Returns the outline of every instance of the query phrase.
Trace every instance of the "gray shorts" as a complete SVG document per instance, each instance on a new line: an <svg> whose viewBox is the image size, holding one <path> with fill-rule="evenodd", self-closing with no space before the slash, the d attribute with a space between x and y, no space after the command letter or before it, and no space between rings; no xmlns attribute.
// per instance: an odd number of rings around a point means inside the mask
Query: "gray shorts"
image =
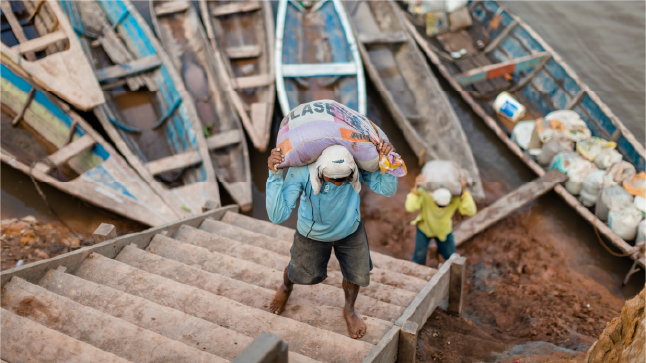
<svg viewBox="0 0 646 363"><path fill-rule="evenodd" d="M327 278L327 267L333 248L336 257L339 262L342 274L346 281L366 288L370 282L370 272L373 267L371 259L367 237L363 223L361 221L356 231L350 235L340 240L332 242L323 242L310 239L296 232L294 236L294 242L290 250L291 258L288 268L289 280L295 284L308 285L319 284Z"/></svg>

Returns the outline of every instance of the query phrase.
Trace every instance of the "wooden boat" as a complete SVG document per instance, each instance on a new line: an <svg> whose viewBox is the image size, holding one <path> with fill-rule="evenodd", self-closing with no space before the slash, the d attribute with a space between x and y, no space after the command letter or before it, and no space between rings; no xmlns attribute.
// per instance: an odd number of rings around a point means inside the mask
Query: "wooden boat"
<svg viewBox="0 0 646 363"><path fill-rule="evenodd" d="M220 204L218 188L205 137L191 97L170 59L142 17L129 1L78 1L62 0L62 6L71 22L79 31L84 49L88 58L92 60L96 75L105 92L106 103L96 108L94 112L107 133L128 162L156 192L177 210L185 215L200 213L205 203Z"/></svg>
<svg viewBox="0 0 646 363"><path fill-rule="evenodd" d="M39 86L54 93L79 109L88 110L104 102L103 94L93 74L92 68L85 57L73 29L68 22L57 3L48 1L23 0L21 1L4 1L0 2L3 17L2 28L2 43L0 43L0 50L10 61L20 65Z"/></svg>
<svg viewBox="0 0 646 363"><path fill-rule="evenodd" d="M435 159L452 160L468 173L469 189L477 202L484 202L484 192L478 169L468 142L458 118L423 56L403 25L400 12L393 0L387 1L349 1L345 2L347 12L358 42L358 46L368 74L372 80L409 144L415 153L420 156L420 161L424 162Z"/></svg>
<svg viewBox="0 0 646 363"><path fill-rule="evenodd" d="M274 25L271 2L258 0L236 1L199 0L200 11L212 48L224 61L224 69L230 79L231 99L254 146L261 152L265 151L269 142L275 100L274 49L273 35Z"/></svg>
<svg viewBox="0 0 646 363"><path fill-rule="evenodd" d="M0 155L2 162L82 200L150 226L160 225L178 219L169 206L157 195L104 139L66 105L30 82L28 74L2 54L1 74L2 124L1 151Z"/></svg>
<svg viewBox="0 0 646 363"><path fill-rule="evenodd" d="M295 0L280 0L277 14L275 62L277 91L281 110L285 116L299 104L321 99L332 99L366 115L366 95L364 74L361 59L352 30L347 18L344 7L340 0L326 0L310 3L314 6L305 7Z"/></svg>
<svg viewBox="0 0 646 363"><path fill-rule="evenodd" d="M186 87L191 95L201 122L202 129L210 136L206 139L212 164L217 178L243 211L249 211L252 206L251 178L247 145L239 118L231 106L229 98L230 94L224 87L230 80L227 72L221 72L222 60L219 53L215 54L209 44L196 11L190 2L181 0L177 1L152 0L150 4L153 23L156 32L177 70L182 76Z"/></svg>
<svg viewBox="0 0 646 363"><path fill-rule="evenodd" d="M473 20L473 26L466 30L444 34L432 38L426 37L422 23L415 24L415 18L406 13L406 26L421 48L443 75L473 109L507 146L516 155L540 177L547 173L531 156L509 139L510 130L506 123L498 118L492 107L493 99L501 91L509 92L528 108L528 118L541 117L552 111L566 109L575 111L587 124L593 135L617 142L617 150L640 171L644 171L645 149L599 97L593 92L540 36L520 18L511 13L503 6L494 1L470 2L468 8ZM596 217L594 212L585 207L561 185L556 185L555 190L559 196L624 253L630 253L633 259L638 258L634 248L611 230L608 226ZM449 53L465 48L467 53L457 60L451 57ZM646 263L643 256L636 261L642 268Z"/></svg>

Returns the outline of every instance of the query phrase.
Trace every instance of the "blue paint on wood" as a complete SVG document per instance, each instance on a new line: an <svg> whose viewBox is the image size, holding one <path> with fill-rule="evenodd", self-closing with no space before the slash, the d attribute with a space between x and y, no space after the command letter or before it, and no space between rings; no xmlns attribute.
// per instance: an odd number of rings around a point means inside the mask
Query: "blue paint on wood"
<svg viewBox="0 0 646 363"><path fill-rule="evenodd" d="M586 94L581 100L579 104L581 107L587 111L591 118L594 118L608 135L611 135L615 132L616 128L612 122L592 99Z"/></svg>
<svg viewBox="0 0 646 363"><path fill-rule="evenodd" d="M85 175L87 178L94 182L100 183L109 188L113 191L123 196L130 198L134 200L138 200L123 184L115 179L113 175L108 172L103 166L103 164L101 164L86 172Z"/></svg>
<svg viewBox="0 0 646 363"><path fill-rule="evenodd" d="M534 50L538 52L542 52L546 50L521 26L516 26L512 32L513 35L528 49Z"/></svg>

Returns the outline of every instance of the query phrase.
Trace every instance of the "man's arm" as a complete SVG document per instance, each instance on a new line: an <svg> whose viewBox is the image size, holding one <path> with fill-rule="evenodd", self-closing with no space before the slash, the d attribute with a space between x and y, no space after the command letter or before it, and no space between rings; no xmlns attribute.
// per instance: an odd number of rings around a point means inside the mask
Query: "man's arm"
<svg viewBox="0 0 646 363"><path fill-rule="evenodd" d="M476 203L472 197L470 192L467 190L463 192L461 197L460 204L458 210L462 215L469 216L473 216L477 211Z"/></svg>
<svg viewBox="0 0 646 363"><path fill-rule="evenodd" d="M290 169L288 175L284 182L282 176L282 170L277 169L277 165L284 161L284 157L278 147L272 151L268 160L269 174L266 185L266 207L269 218L274 224L280 224L289 218L299 195L303 188L303 184L299 178L299 174L296 169Z"/></svg>
<svg viewBox="0 0 646 363"><path fill-rule="evenodd" d="M364 170L359 169L364 182L366 182L371 189L376 193L390 197L394 195L396 191L397 187L397 177L386 173L381 175L380 171L372 172L368 172Z"/></svg>

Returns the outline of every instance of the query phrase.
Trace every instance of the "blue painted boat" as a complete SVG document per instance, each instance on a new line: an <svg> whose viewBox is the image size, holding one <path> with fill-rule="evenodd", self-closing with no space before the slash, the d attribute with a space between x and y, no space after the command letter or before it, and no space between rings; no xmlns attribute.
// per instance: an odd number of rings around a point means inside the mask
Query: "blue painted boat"
<svg viewBox="0 0 646 363"><path fill-rule="evenodd" d="M2 106L1 160L8 165L80 199L136 221L152 226L159 225L178 219L176 214L96 131L66 105L53 96L33 85L23 69L3 58L0 66L1 84L0 90Z"/></svg>
<svg viewBox="0 0 646 363"><path fill-rule="evenodd" d="M104 89L106 104L96 108L95 113L107 133L128 162L156 192L182 215L201 213L205 203L220 204L220 198L215 176L203 130L190 95L170 59L142 17L129 1L77 1L63 0L60 4L79 35L86 55L92 62L97 76Z"/></svg>
<svg viewBox="0 0 646 363"><path fill-rule="evenodd" d="M610 109L575 73L563 60L531 27L496 1L469 2L468 8L474 24L468 28L432 37L426 36L423 21L405 12L406 26L419 45L443 75L473 109L507 146L530 168L541 177L546 172L532 157L509 138L511 125L505 120L498 117L493 108L493 100L502 91L508 91L527 108L527 119L534 119L556 110L574 110L591 130L592 135L616 142L618 151L641 172L645 169L646 150ZM632 247L595 216L594 212L585 207L560 184L554 190L584 218L592 224L616 246L624 252L632 251ZM643 256L637 261L643 268L645 263ZM455 57L455 52L463 53Z"/></svg>
<svg viewBox="0 0 646 363"><path fill-rule="evenodd" d="M300 104L321 99L333 99L365 115L366 111L366 94L363 67L354 35L343 6L340 0L325 0L314 2L299 2L292 0L281 0L278 7L275 45L276 87L282 112L286 116L291 109Z"/></svg>

